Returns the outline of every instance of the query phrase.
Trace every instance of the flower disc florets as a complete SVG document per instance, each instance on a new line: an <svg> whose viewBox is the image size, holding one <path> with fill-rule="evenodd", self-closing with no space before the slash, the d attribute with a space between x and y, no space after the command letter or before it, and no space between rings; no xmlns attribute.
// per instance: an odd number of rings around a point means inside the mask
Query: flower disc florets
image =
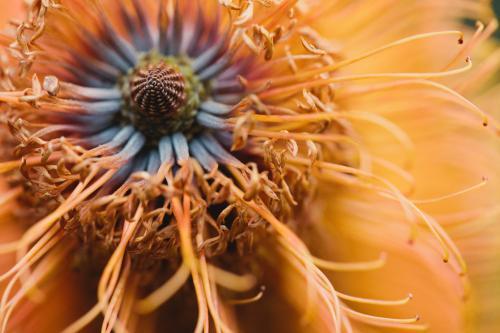
<svg viewBox="0 0 500 333"><path fill-rule="evenodd" d="M209 83L202 83L192 69L188 58L163 56L154 51L142 56L138 64L125 75L120 78L118 84L124 100L124 105L121 110L121 114L124 123L130 122L145 135L152 144L157 143L163 136L179 132L185 133L189 139L196 133L200 131L200 127L196 123L195 118L202 101L206 100L206 93Z"/></svg>

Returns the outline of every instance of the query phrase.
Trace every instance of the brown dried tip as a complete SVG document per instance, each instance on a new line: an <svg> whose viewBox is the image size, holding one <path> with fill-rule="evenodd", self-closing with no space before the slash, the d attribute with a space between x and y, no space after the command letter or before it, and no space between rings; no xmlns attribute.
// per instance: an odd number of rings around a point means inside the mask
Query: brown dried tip
<svg viewBox="0 0 500 333"><path fill-rule="evenodd" d="M44 79L43 85L43 89L49 93L49 95L54 96L58 93L60 89L59 80L54 76L46 76Z"/></svg>
<svg viewBox="0 0 500 333"><path fill-rule="evenodd" d="M154 116L159 115L165 115L176 112L185 102L186 98L185 89L185 81L182 74L172 67L164 63L158 63L160 64L150 65L137 71L130 84L131 96L134 103L139 109L141 113Z"/></svg>

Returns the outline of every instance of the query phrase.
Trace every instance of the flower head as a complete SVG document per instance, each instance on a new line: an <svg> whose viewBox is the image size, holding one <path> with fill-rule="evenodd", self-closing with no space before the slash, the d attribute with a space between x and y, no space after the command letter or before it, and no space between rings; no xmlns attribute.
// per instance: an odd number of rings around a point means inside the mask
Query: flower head
<svg viewBox="0 0 500 333"><path fill-rule="evenodd" d="M112 1L32 1L27 19L18 25L14 39L1 38L8 53L0 83L0 100L4 105L3 119L11 134L3 134L6 152L0 168L10 185L5 202L18 205L30 214L18 214L30 227L11 248L19 252L19 261L0 278L8 283L0 305L0 316L4 332L19 301L29 296L31 287L43 283L65 259L89 276L98 270L97 304L64 332L78 332L102 313L102 332L134 331L138 321L165 310L169 300L189 309L191 297L197 299L193 316L187 315L189 330L238 331L236 304L258 302L273 284L271 276L282 276L283 285L274 284L274 292L287 285L308 287L290 294L288 302L300 309L303 296L307 300L301 321L317 331L350 331L350 319L370 325L406 329L421 329L418 316L400 319L364 314L346 303L398 306L410 302L411 296L391 301L356 297L336 291L323 271L367 271L384 265L385 256L368 263L336 263L313 256L307 246L308 224L316 225L313 209L318 211L318 222L332 209L330 198L344 186L374 193L385 200L383 207L399 206L403 216L392 217L399 229L406 218L410 244L424 238L423 258L440 251L445 262L450 262L446 277L456 270L456 289L463 289L459 275L466 275L466 265L459 250L439 223L419 207L418 200L409 200L404 185L396 185L379 167L408 180L405 168L411 164L412 143L406 133L384 116L357 108L372 94L388 104L392 103L377 93L418 86L427 98L459 104L477 131L498 132L495 119L439 80L469 71L472 63L463 51L441 70L389 72L363 70L357 64L387 52L436 39L450 39L458 46L464 43L463 33L455 30L421 33L399 38L355 55L345 54L322 24L352 8L322 1L175 1ZM373 154L362 138L363 126L377 127L396 140L405 152L395 164ZM319 18L323 11L329 20ZM380 202L367 195L369 202Z"/></svg>

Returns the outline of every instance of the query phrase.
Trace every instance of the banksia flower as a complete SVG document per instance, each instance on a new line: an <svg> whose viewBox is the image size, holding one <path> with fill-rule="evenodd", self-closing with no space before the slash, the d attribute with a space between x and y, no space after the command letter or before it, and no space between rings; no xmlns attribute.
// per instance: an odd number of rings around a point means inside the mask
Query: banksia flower
<svg viewBox="0 0 500 333"><path fill-rule="evenodd" d="M422 126L433 122L430 112L439 119L439 140L455 139L457 125L465 139L487 138L491 149L498 147L496 119L462 95L455 81L471 69L470 52L495 29L495 21L486 26L479 22L475 34L465 36L460 30L444 30L447 23L454 28L461 17L491 19L487 4L465 5L460 1L452 14L444 4L393 4L383 1L333 1L251 0L245 1L115 0L35 0L29 6L26 20L13 23L1 39L4 56L0 80L2 111L2 205L23 232L21 238L2 245L0 252L17 252L17 262L0 276L5 285L0 304L0 330L26 330L22 321L25 304L39 304L68 275L76 279L75 293L84 285L96 288L96 303L62 329L67 333L85 330L100 319L101 332L151 332L163 330L207 332L268 331L347 332L383 329L441 331L445 326L462 331L467 324L467 298L471 284L463 254L445 227L467 234L469 218L448 216L451 227L439 219L459 208L461 199L498 181L490 168L471 170L468 184L446 181L429 192L419 163L431 163L441 152L418 151ZM436 19L423 32L408 11L413 6ZM376 16L383 10L396 21L411 23L386 30ZM438 315L425 308L424 301L442 300L449 307ZM495 190L488 190L489 214L499 210L493 201ZM387 285L373 292L373 283L391 275ZM410 282L391 291L399 275ZM427 272L425 277L410 276L414 271ZM434 284L420 285L430 275ZM474 140L469 147L483 147Z"/></svg>

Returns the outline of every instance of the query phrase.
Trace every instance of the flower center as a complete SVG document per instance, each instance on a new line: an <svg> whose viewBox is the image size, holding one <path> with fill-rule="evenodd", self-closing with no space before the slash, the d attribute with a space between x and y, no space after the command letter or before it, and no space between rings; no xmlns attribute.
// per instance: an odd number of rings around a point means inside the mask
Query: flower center
<svg viewBox="0 0 500 333"><path fill-rule="evenodd" d="M142 56L137 66L133 68L119 80L119 86L125 103L120 115L120 120L125 123L131 123L139 130L154 144L163 136L179 132L183 133L190 137L199 130L195 120L198 108L205 97L206 88L196 75L191 68L189 59L178 57L168 57L152 52Z"/></svg>
<svg viewBox="0 0 500 333"><path fill-rule="evenodd" d="M130 85L131 95L131 99L138 112L146 116L172 115L176 113L185 103L186 96L185 91L185 83L184 76L174 68L162 62L155 65L150 64L145 68L141 68L134 75Z"/></svg>

